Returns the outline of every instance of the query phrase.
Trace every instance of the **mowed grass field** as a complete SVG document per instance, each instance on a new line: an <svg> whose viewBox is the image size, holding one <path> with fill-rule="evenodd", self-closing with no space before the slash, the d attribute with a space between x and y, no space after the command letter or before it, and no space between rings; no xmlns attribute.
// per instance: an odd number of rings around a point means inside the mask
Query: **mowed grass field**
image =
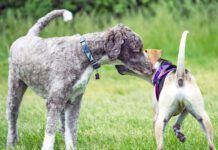
<svg viewBox="0 0 218 150"><path fill-rule="evenodd" d="M78 139L78 149L146 149L156 149L155 140L153 136L152 121L152 103L151 99L152 95L152 86L140 79L133 77L118 75L113 67L105 67L101 69L101 80L95 80L93 75L83 98L83 100L79 122ZM45 100L44 100L37 96L30 90L28 90L25 95L21 106L19 118L19 142L16 150L40 149L43 140L46 117L46 113ZM216 146L218 146L217 142L218 138L217 134L218 128L218 114L217 110L218 104L217 100L218 96L216 88L218 78L217 73L218 69L214 70L199 66L189 65L196 78L203 93L206 105L206 109L212 121L215 132L215 138ZM171 120L166 129L165 142L165 148L171 150L191 150L203 150L207 149L207 144L206 139L197 121L190 116L188 116L182 128L187 137L187 141L183 144L178 141L174 135L172 127L175 117ZM1 83L0 128L0 149L4 149L6 140L7 126L5 118L5 102L7 90L7 84L3 81ZM64 142L60 133L58 132L56 139L55 148L57 149L64 149ZM215 65L218 65L218 63L214 61Z"/></svg>
<svg viewBox="0 0 218 150"><path fill-rule="evenodd" d="M187 39L186 56L186 67L193 73L202 92L205 100L205 108L211 119L215 133L215 144L218 148L218 110L218 95L217 91L218 77L218 18L216 8L218 6L216 2L207 7L199 6L192 6L188 7L189 13L186 17L182 16L175 10L171 10L166 6L161 5L155 6L155 16L153 16L146 11L135 13L130 13L120 19L112 19L108 22L102 18L100 24L95 16L89 16L82 14L77 15L71 23L65 23L60 19L50 24L41 35L44 37L70 35L77 33L84 33L104 30L120 22L124 23L130 27L140 35L144 44L144 48L160 48L164 50L163 58L176 62L180 38L183 31L188 29L190 33ZM106 150L110 149L119 150L138 149L151 150L156 149L155 139L153 135L152 120L152 85L141 79L129 76L122 76L118 74L113 66L105 66L100 69L101 80L95 80L93 75L84 94L79 122L78 131L78 149L93 150L91 149ZM19 17L19 13L13 15L10 11L5 18L0 17L0 25L2 28L0 50L0 150L5 149L7 130L7 124L5 112L7 89L7 58L9 54L9 48L11 43L20 36L25 35L27 31L35 21L30 16L25 19ZM40 98L29 88L24 97L21 105L18 123L19 133L19 142L15 150L27 150L31 149L36 150L40 149L43 140L46 117L46 113L45 100ZM167 127L164 141L166 150L203 150L208 149L207 142L200 126L190 114L183 123L182 130L186 134L187 140L183 145L178 141L174 135L172 126L176 118L172 118ZM57 133L55 147L56 150L65 148L63 139L59 131Z"/></svg>

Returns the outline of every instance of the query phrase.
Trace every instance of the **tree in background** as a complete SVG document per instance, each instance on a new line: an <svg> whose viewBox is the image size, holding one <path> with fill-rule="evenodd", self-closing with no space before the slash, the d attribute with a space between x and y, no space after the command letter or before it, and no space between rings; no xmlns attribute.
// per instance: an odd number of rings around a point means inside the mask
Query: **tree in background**
<svg viewBox="0 0 218 150"><path fill-rule="evenodd" d="M149 8L153 3L162 2L161 0L0 0L0 14L4 14L7 10L11 10L14 11L19 10L24 17L29 14L34 14L33 17L36 18L42 16L53 9L58 9L63 8L67 9L71 11L75 14L79 12L83 12L89 14L91 13L95 15L102 15L107 14L112 15L118 17L120 17L128 11L136 11L140 8ZM188 2L193 4L201 2L205 5L218 0L180 0L179 1L175 0L163 0L168 3L169 3L169 6L178 7L182 6L184 3L188 1Z"/></svg>

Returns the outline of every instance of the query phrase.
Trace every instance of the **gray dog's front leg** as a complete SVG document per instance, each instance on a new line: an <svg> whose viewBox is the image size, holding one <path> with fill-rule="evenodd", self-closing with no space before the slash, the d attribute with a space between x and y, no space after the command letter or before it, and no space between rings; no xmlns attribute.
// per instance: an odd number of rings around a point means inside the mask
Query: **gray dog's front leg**
<svg viewBox="0 0 218 150"><path fill-rule="evenodd" d="M58 123L59 118L60 120L60 115L64 108L65 104L66 104L68 95L66 94L68 93L65 88L61 89L55 88L55 91L51 92L50 97L47 102L47 109L48 107L47 118L46 127L42 150L52 150L54 149L55 135L56 131L56 127ZM60 87L62 87L61 85Z"/></svg>
<svg viewBox="0 0 218 150"><path fill-rule="evenodd" d="M56 129L57 121L59 118L61 111L61 107L57 108L59 107L54 106L50 106L50 108L48 109L46 125L46 128L44 140L42 150L53 150L54 148L55 135ZM53 105L52 103L51 105Z"/></svg>
<svg viewBox="0 0 218 150"><path fill-rule="evenodd" d="M61 128L60 126L60 131L61 133L63 138L64 138L65 130L65 109L61 112L60 119L60 124Z"/></svg>
<svg viewBox="0 0 218 150"><path fill-rule="evenodd" d="M84 94L80 94L82 95L77 96L74 101L70 102L70 101L66 104L65 113L65 142L66 148L67 150L71 150L76 149L77 131L77 121L79 117L80 108L82 96Z"/></svg>

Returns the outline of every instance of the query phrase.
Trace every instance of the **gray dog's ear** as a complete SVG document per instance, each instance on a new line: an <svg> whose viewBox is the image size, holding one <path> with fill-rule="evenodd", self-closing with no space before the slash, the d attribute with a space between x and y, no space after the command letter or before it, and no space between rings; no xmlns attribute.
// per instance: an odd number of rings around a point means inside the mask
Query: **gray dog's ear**
<svg viewBox="0 0 218 150"><path fill-rule="evenodd" d="M105 45L105 49L107 56L108 54L109 59L113 60L117 59L118 55L119 56L121 49L122 44L124 43L123 36L121 32L122 31L116 30L111 29L113 30L109 30L107 34L107 37Z"/></svg>

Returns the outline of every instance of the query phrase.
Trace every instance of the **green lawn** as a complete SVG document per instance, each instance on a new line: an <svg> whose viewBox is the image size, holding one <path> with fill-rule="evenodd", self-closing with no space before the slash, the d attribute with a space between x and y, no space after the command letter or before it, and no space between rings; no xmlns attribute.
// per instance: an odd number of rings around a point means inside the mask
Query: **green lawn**
<svg viewBox="0 0 218 150"><path fill-rule="evenodd" d="M145 10L142 12L126 14L122 19L112 19L109 23L106 18L97 19L94 15L77 14L73 21L69 23L65 23L60 19L48 25L42 35L44 37L71 35L78 33L84 33L104 30L120 22L124 23L130 27L141 36L144 44L144 48L160 48L164 50L164 58L176 62L180 38L183 31L188 29L190 32L187 39L186 58L186 67L194 74L204 96L206 109L212 121L215 132L215 139L216 147L218 147L218 110L218 95L217 91L218 77L218 26L218 3L214 3L207 6L199 5L187 6L187 15L181 15L179 10L163 5L154 6L155 10L152 14ZM78 149L100 149L111 149L118 150L139 149L152 150L156 148L152 126L152 86L147 82L135 77L125 76L120 76L116 71L113 66L105 66L100 69L101 79L95 81L93 75L84 95L79 123L78 136ZM14 13L9 11L5 17L0 16L0 26L1 30L0 43L0 150L5 149L7 127L7 123L5 117L5 112L7 89L7 77L8 67L7 60L11 43L20 36L25 35L28 29L32 26L35 21L30 16L26 18L21 18L18 12ZM21 150L40 149L43 141L46 113L45 101L36 95L29 89L24 96L19 115L19 142L15 150ZM207 143L203 133L196 120L189 115L182 128L187 137L187 141L182 145L173 134L172 126L175 118L171 120L167 127L165 138L165 150L203 150L207 149ZM59 131L56 137L55 150L64 149L64 142Z"/></svg>
<svg viewBox="0 0 218 150"><path fill-rule="evenodd" d="M108 66L101 69L101 80L94 80L94 75L92 78L84 95L79 123L78 140L78 149L155 149L155 141L153 136L152 121L152 103L151 99L152 95L152 86L148 83L140 79L134 77L118 75L112 66ZM24 97L20 110L19 123L19 143L16 150L40 149L43 140L46 114L45 102L46 101L35 95L33 91L28 90ZM218 69L209 68L198 66L197 68L194 63L190 67L197 80L205 98L206 108L212 121L216 133L218 130L218 110L217 112L218 103L217 99L218 95L216 88L218 77L217 75ZM172 119L167 127L165 139L165 148L178 150L187 149L185 150L196 149L207 149L207 143L203 133L199 125L190 115L185 121L183 128L182 128L187 137L185 144L181 144L175 137L173 133L172 126L174 118ZM0 134L0 150L5 148L7 126L5 116L5 102L7 90L7 83L3 80L1 84L0 99L1 97L0 106ZM58 132L55 145L56 149L64 149L64 142L60 133ZM217 60L212 60L214 65L218 65ZM218 136L216 135L214 140L218 141ZM217 147L218 143L216 142Z"/></svg>

